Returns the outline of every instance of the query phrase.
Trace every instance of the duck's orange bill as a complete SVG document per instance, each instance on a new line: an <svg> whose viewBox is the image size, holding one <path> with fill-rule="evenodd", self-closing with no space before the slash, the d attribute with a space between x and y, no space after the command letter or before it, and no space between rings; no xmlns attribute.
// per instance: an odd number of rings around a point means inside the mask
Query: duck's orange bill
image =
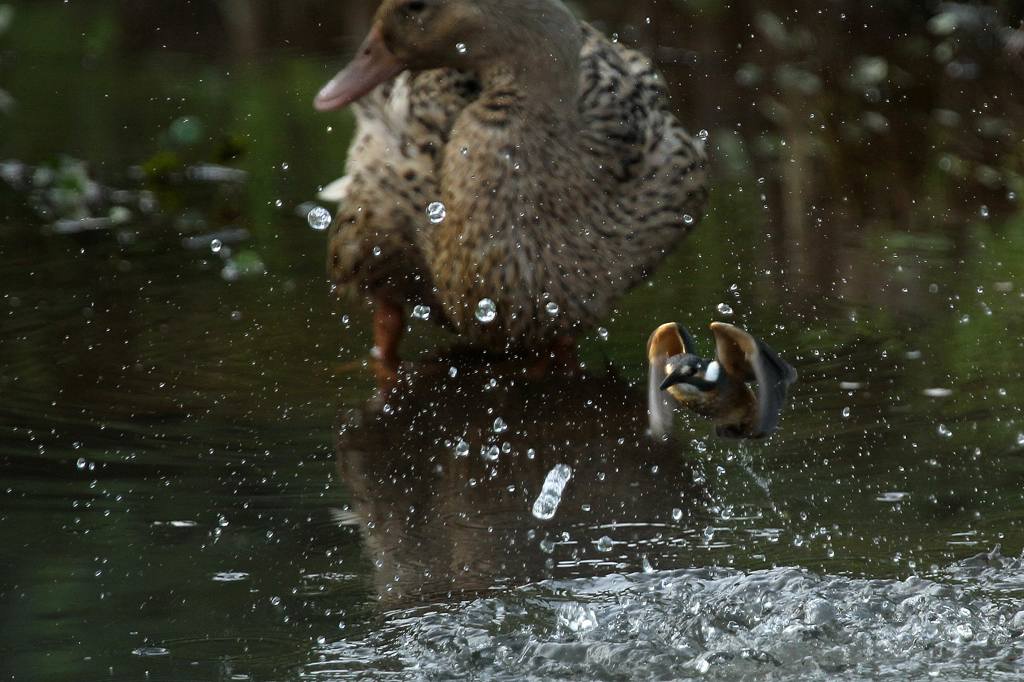
<svg viewBox="0 0 1024 682"><path fill-rule="evenodd" d="M380 28L374 27L360 47L356 57L328 83L324 86L315 98L314 105L318 111L330 111L342 108L360 99L379 85L393 78L403 71L404 67L386 46Z"/></svg>

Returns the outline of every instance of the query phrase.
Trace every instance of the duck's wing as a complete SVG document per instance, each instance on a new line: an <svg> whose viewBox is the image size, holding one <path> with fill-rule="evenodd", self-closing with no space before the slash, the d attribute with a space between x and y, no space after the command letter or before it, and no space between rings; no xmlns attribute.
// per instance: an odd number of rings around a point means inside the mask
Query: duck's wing
<svg viewBox="0 0 1024 682"><path fill-rule="evenodd" d="M797 371L780 357L767 344L735 326L725 323L715 322L710 325L716 341L716 357L725 372L740 381L757 381L758 415L751 436L756 437L767 436L777 428L781 411L784 407L789 386L797 380Z"/></svg>
<svg viewBox="0 0 1024 682"><path fill-rule="evenodd" d="M668 359L676 355L696 352L692 337L685 327L677 323L667 323L658 327L652 334L647 342L648 372L648 404L649 426L653 435L659 438L665 438L671 433L673 420L673 402L661 386L667 377L666 366Z"/></svg>
<svg viewBox="0 0 1024 682"><path fill-rule="evenodd" d="M619 270L613 271L613 278L624 291L644 280L667 252L694 227L703 213L707 198L704 143L690 135L679 123L667 94L665 81L646 56L619 43L613 43L591 27L584 25L585 42L581 53L580 108L582 148L586 151L580 163L586 166L592 181L594 201L602 203L599 219L591 226L595 234L620 244Z"/></svg>

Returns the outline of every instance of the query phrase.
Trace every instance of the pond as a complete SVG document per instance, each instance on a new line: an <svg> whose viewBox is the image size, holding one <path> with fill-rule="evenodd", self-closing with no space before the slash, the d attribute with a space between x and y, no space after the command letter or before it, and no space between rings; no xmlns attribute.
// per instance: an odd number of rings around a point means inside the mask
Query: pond
<svg viewBox="0 0 1024 682"><path fill-rule="evenodd" d="M482 362L428 322L412 320L403 346L410 378L383 406L374 400L369 311L364 302L334 297L325 274L325 236L306 222L319 188L341 175L353 124L350 114L317 115L310 100L364 33L373 3L192 3L184 9L40 0L0 6L0 557L0 678L13 680L552 679L1019 679L1024 672L1024 239L1024 109L1019 7L856 3L578 2L575 9L606 31L655 55L669 79L680 116L692 130L707 129L714 173L710 213L655 277L624 298L602 332L581 340L582 376L529 381L507 364ZM776 436L756 443L719 440L707 423L681 415L668 443L647 436L644 341L657 324L678 319L710 346L708 322L731 321L764 338L801 372ZM540 520L530 511L547 475L560 464L573 470L553 519Z"/></svg>

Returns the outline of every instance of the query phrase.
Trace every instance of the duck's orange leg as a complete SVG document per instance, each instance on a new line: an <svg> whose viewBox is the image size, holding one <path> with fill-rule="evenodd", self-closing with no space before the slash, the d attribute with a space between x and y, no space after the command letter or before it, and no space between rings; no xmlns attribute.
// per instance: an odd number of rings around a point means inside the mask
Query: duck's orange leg
<svg viewBox="0 0 1024 682"><path fill-rule="evenodd" d="M395 386L400 361L398 349L404 329L404 310L402 306L387 298L375 297L373 325L374 347L372 352L376 377L381 390L389 390Z"/></svg>

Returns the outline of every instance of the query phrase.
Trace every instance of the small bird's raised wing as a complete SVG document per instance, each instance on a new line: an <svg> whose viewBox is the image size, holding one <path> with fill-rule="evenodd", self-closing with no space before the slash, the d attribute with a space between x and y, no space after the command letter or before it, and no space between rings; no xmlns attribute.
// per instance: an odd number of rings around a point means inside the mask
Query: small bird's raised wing
<svg viewBox="0 0 1024 682"><path fill-rule="evenodd" d="M650 337L647 346L647 353L649 365L648 400L649 423L652 434L662 439L671 433L673 409L673 404L666 393L660 389L667 376L666 366L668 359L676 355L695 352L695 345L690 334L683 326L676 323L667 323L658 327Z"/></svg>
<svg viewBox="0 0 1024 682"><path fill-rule="evenodd" d="M781 411L784 406L789 386L797 380L797 372L762 341L728 323L713 322L711 328L716 340L717 359L726 372L742 381L756 381L758 385L758 417L751 436L757 438L769 435L777 428Z"/></svg>

